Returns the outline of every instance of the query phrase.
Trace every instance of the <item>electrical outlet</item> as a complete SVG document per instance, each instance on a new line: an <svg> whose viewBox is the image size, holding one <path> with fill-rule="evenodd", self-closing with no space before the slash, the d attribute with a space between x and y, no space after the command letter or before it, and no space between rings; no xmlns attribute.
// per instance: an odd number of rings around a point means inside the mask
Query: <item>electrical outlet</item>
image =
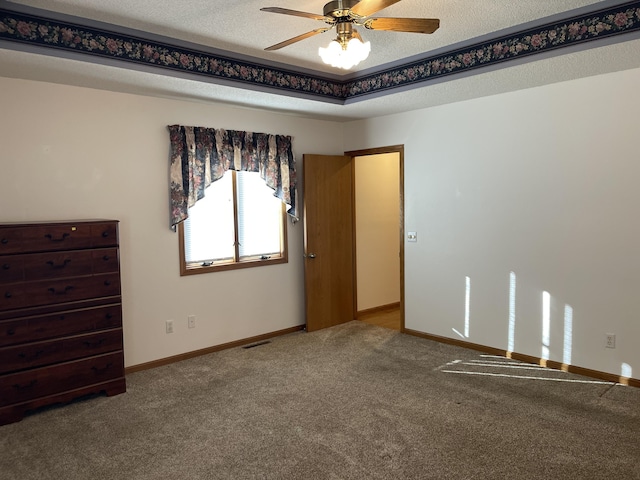
<svg viewBox="0 0 640 480"><path fill-rule="evenodd" d="M188 318L188 328L190 328L191 329L196 327L196 316L194 315L189 315Z"/></svg>
<svg viewBox="0 0 640 480"><path fill-rule="evenodd" d="M170 334L174 332L174 324L173 320L166 320L166 324L165 325L167 334Z"/></svg>
<svg viewBox="0 0 640 480"><path fill-rule="evenodd" d="M611 333L607 333L605 339L605 347L608 348L614 349L615 348L616 340L616 335Z"/></svg>

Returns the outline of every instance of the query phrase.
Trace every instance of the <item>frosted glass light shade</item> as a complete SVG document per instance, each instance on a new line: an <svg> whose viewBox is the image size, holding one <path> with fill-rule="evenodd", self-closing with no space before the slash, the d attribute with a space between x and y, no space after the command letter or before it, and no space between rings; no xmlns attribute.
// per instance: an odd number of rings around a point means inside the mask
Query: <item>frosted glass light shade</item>
<svg viewBox="0 0 640 480"><path fill-rule="evenodd" d="M358 39L352 37L344 46L336 40L332 40L326 48L320 47L319 54L323 62L332 66L344 69L350 69L368 57L371 49L369 41L364 43Z"/></svg>

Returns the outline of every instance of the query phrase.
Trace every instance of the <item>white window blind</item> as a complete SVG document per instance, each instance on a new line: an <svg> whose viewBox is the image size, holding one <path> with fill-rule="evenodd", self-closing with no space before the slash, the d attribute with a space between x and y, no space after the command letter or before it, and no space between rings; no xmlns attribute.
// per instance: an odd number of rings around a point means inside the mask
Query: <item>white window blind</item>
<svg viewBox="0 0 640 480"><path fill-rule="evenodd" d="M238 251L239 258L235 258L236 254L234 244L235 232L233 190L234 172L229 171L220 179L214 182L207 188L205 197L189 209L189 217L184 223L185 262L203 264L219 262L233 262L252 257L279 255L281 251L282 202L273 195L273 190L267 187L257 172L235 172L237 201Z"/></svg>
<svg viewBox="0 0 640 480"><path fill-rule="evenodd" d="M195 263L210 262L234 259L235 252L234 245L234 220L232 172L227 172L222 178L214 182L207 188L205 197L197 202L194 206L189 209L189 217L184 223L185 259L186 263Z"/></svg>
<svg viewBox="0 0 640 480"><path fill-rule="evenodd" d="M281 200L273 196L273 190L269 188L256 172L237 172L239 253L241 258L252 256L280 254L281 248L281 242L282 204Z"/></svg>

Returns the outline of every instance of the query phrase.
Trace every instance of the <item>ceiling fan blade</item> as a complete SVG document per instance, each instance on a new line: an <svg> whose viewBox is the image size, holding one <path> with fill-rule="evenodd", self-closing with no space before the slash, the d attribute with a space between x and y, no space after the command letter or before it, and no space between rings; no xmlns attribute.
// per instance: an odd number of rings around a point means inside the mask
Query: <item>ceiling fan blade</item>
<svg viewBox="0 0 640 480"><path fill-rule="evenodd" d="M321 15L299 11L284 8L276 7L266 7L259 9L262 11L274 13L284 14L302 17L309 18L322 21L331 21L332 19L323 15Z"/></svg>
<svg viewBox="0 0 640 480"><path fill-rule="evenodd" d="M318 34L323 33L331 29L329 28L320 28L292 38L269 47L265 48L266 51L274 51L297 42L311 37Z"/></svg>
<svg viewBox="0 0 640 480"><path fill-rule="evenodd" d="M372 30L382 30L402 32L408 32L429 34L435 32L439 27L440 23L439 19L402 18L372 18L363 23L365 27Z"/></svg>
<svg viewBox="0 0 640 480"><path fill-rule="evenodd" d="M364 43L364 41L361 36L359 32L354 28L353 27L352 33L352 37L357 39L363 43Z"/></svg>
<svg viewBox="0 0 640 480"><path fill-rule="evenodd" d="M401 0L362 0L351 8L351 12L361 17L366 17L371 15L387 7L399 2Z"/></svg>

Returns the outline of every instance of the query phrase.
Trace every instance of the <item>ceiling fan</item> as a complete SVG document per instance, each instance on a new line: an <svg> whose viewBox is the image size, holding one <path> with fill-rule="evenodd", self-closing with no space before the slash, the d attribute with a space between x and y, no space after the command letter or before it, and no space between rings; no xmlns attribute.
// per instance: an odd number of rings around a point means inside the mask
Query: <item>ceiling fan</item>
<svg viewBox="0 0 640 480"><path fill-rule="evenodd" d="M361 26L367 29L429 34L439 29L439 19L405 18L369 18L370 16L387 7L397 3L402 0L336 0L325 4L322 15L276 7L263 7L261 11L283 14L314 19L322 21L330 26L319 28L268 47L264 50L269 51L277 50L292 44L332 29L336 27L337 37L326 50L321 48L319 53L325 62L343 68L350 68L368 56L370 48L369 42L365 43L359 33L354 26Z"/></svg>

